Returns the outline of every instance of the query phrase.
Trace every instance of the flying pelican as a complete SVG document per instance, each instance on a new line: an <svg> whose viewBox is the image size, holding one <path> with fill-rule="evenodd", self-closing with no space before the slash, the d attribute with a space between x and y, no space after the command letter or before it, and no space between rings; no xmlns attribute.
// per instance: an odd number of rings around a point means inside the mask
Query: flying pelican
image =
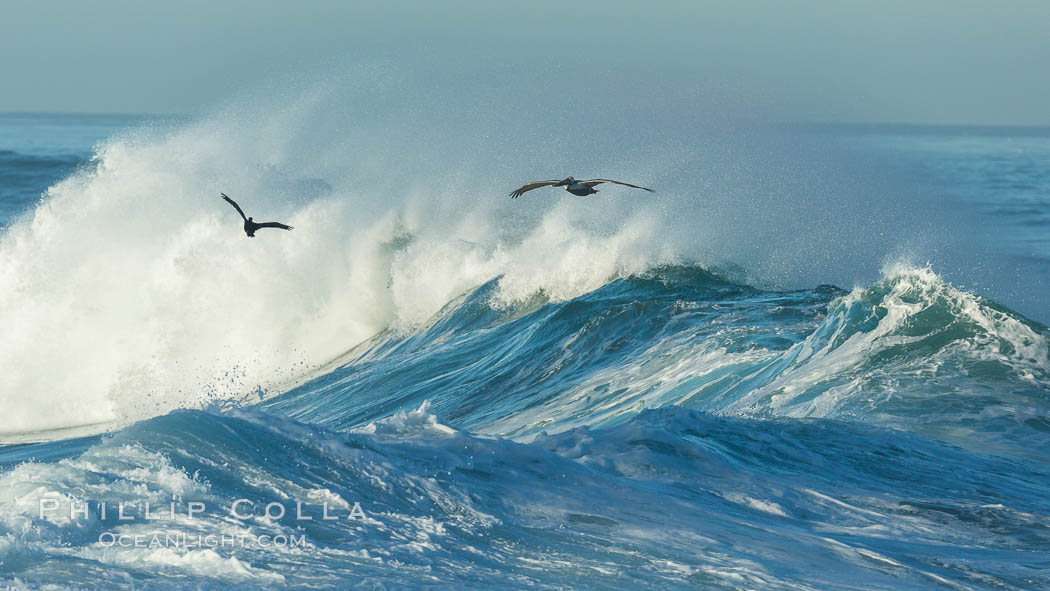
<svg viewBox="0 0 1050 591"><path fill-rule="evenodd" d="M623 182L606 179L597 179L577 181L571 176L561 180L554 180L530 182L517 189L509 194L511 198L515 198L519 197L526 192L544 186L564 186L565 190L577 196L585 196L599 192L593 187L602 183L611 183L644 190L654 192L653 190L643 187Z"/></svg>
<svg viewBox="0 0 1050 591"><path fill-rule="evenodd" d="M292 226L287 225L277 222L270 222L260 223L254 222L252 217L246 217L244 213L237 203L224 193L220 193L221 197L235 208L244 220L243 228L248 237L254 237L255 232L261 228L277 228L287 230L293 230Z"/></svg>

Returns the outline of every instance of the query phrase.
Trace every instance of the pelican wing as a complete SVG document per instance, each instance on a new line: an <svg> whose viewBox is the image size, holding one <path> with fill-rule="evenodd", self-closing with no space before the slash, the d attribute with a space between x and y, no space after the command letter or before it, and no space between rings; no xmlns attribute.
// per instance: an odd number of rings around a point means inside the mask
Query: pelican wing
<svg viewBox="0 0 1050 591"><path fill-rule="evenodd" d="M623 182L606 179L591 179L593 180L579 181L578 182L583 185L594 186L603 183L610 183L625 186L632 188L642 189L650 192L654 192L652 189Z"/></svg>
<svg viewBox="0 0 1050 591"><path fill-rule="evenodd" d="M548 180L546 181L539 181L527 183L509 194L511 198L516 198L527 192L540 187L553 185L560 182L560 180Z"/></svg>
<svg viewBox="0 0 1050 591"><path fill-rule="evenodd" d="M277 222L266 222L258 224L258 228L277 228L287 230L292 230L294 227Z"/></svg>
<svg viewBox="0 0 1050 591"><path fill-rule="evenodd" d="M237 203L224 193L220 193L221 197L235 208L242 218L246 220L247 219L244 213L241 209Z"/></svg>

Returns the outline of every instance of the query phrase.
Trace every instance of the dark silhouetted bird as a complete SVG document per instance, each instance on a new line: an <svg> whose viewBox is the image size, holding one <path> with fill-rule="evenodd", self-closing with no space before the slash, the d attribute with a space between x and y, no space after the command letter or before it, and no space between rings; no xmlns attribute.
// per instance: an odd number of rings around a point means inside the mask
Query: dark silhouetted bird
<svg viewBox="0 0 1050 591"><path fill-rule="evenodd" d="M248 237L254 237L255 232L259 229L264 228L277 228L287 230L293 230L292 226L287 225L277 222L268 222L260 223L254 222L252 217L246 217L244 213L237 203L224 193L220 193L221 197L235 208L240 215L244 220L243 228Z"/></svg>

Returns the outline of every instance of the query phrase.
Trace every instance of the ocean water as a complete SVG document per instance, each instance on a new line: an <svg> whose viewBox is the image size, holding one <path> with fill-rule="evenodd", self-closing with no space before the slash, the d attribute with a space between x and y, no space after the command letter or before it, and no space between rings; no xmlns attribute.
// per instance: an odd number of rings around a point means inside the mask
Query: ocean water
<svg viewBox="0 0 1050 591"><path fill-rule="evenodd" d="M646 135L651 119L601 138L608 147L529 144L497 148L484 120L464 133L463 120L402 104L362 122L314 95L292 105L240 104L198 119L33 115L0 115L0 522L0 584L14 588L857 589L1041 589L1050 587L1050 338L1050 237L1050 130L874 126L734 130L697 123ZM610 187L590 199L537 190L512 203L505 195L522 181L549 174L543 162L654 186L652 197ZM235 197L250 216L294 224L292 233L262 231L249 241L219 191Z"/></svg>

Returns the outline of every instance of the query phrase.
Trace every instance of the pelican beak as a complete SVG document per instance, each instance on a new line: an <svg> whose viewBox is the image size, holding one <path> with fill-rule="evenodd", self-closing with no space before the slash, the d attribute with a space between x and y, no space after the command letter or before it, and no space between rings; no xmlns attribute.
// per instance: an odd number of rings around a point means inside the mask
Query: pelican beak
<svg viewBox="0 0 1050 591"><path fill-rule="evenodd" d="M571 181L567 178L566 178L553 185L555 187L566 186L571 183L569 182Z"/></svg>

